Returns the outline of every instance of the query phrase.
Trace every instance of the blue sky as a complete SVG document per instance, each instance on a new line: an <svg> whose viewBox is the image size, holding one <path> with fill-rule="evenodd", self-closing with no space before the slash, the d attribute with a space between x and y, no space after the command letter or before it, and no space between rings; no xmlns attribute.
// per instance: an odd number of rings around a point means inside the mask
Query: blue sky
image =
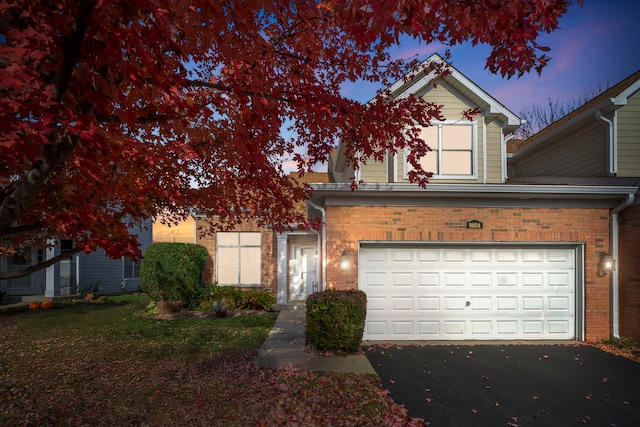
<svg viewBox="0 0 640 427"><path fill-rule="evenodd" d="M451 62L461 72L516 114L523 108L535 103L544 104L550 98L570 101L586 92L591 92L599 87L604 89L617 83L640 69L640 0L584 0L583 6L574 3L560 21L560 29L550 34L542 34L539 43L550 47L552 59L540 76L534 71L519 78L505 79L484 69L485 60L491 50L485 46L472 46L468 44L451 48ZM420 59L425 59L433 53L443 54L446 47L438 45L425 45L408 38L393 54L398 57L410 58L417 54ZM358 84L344 89L344 95L366 102L374 96L376 87Z"/></svg>

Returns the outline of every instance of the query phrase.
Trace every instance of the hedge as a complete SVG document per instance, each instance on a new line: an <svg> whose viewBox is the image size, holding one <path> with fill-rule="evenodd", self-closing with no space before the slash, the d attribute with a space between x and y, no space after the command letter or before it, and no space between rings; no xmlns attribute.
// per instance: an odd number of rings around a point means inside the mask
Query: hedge
<svg viewBox="0 0 640 427"><path fill-rule="evenodd" d="M199 245L183 243L162 242L150 245L145 252L140 271L140 289L156 301L179 301L184 305L199 305L203 290L201 283L201 273L208 256L207 248Z"/></svg>
<svg viewBox="0 0 640 427"><path fill-rule="evenodd" d="M365 326L366 310L366 295L363 291L355 290L327 290L309 295L306 302L306 312L307 334L310 341L317 348L324 351L332 351L340 353L350 353L357 352L360 347Z"/></svg>

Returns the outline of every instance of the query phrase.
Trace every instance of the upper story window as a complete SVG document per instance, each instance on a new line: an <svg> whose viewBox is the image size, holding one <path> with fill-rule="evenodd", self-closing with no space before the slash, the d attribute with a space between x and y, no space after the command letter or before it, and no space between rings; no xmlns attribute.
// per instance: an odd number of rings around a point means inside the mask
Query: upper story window
<svg viewBox="0 0 640 427"><path fill-rule="evenodd" d="M432 123L433 125L422 129L421 137L432 150L420 160L424 170L434 174L433 178L454 179L469 179L477 177L477 126L475 122L457 122ZM408 163L405 152L404 161L404 178L408 179L408 172L414 168Z"/></svg>

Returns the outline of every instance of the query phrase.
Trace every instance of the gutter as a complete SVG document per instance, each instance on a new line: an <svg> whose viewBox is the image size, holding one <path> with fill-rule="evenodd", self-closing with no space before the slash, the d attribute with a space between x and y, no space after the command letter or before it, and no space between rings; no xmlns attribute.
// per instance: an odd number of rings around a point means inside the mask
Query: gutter
<svg viewBox="0 0 640 427"><path fill-rule="evenodd" d="M595 113L596 118L601 120L608 124L608 147L607 151L608 159L608 165L607 174L610 176L615 176L617 173L617 137L616 114L614 111L614 120L612 121L607 118L602 114L602 110L597 110Z"/></svg>
<svg viewBox="0 0 640 427"><path fill-rule="evenodd" d="M618 218L619 213L634 203L635 194L628 194L624 202L615 207L611 212L610 225L610 246L614 260L618 260L619 251ZM611 276L612 289L611 292L611 308L612 336L619 339L619 292L618 271L616 269L610 272Z"/></svg>
<svg viewBox="0 0 640 427"><path fill-rule="evenodd" d="M320 233L318 233L318 243L321 249L321 255L318 261L320 263L319 270L321 270L322 278L321 285L319 291L325 290L327 289L326 284L326 210L312 201L307 199L309 205L317 210L321 212L322 220L322 228Z"/></svg>

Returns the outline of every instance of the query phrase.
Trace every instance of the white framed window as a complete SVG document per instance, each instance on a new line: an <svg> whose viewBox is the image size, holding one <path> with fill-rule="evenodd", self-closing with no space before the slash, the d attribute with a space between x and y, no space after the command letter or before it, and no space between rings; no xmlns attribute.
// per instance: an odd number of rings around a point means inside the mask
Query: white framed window
<svg viewBox="0 0 640 427"><path fill-rule="evenodd" d="M421 137L432 150L420 159L420 164L425 171L433 173L433 178L454 179L477 179L477 124L473 122L434 122L431 126L422 128ZM408 174L414 168L407 160L407 152L404 152L404 166L403 175L404 179L408 179Z"/></svg>
<svg viewBox="0 0 640 427"><path fill-rule="evenodd" d="M216 264L217 272L216 274L218 285L235 286L261 286L261 232L218 232L216 235Z"/></svg>
<svg viewBox="0 0 640 427"><path fill-rule="evenodd" d="M140 270L140 263L136 261L136 262L132 261L129 257L123 257L123 265L124 271L123 278L128 279L139 278Z"/></svg>

